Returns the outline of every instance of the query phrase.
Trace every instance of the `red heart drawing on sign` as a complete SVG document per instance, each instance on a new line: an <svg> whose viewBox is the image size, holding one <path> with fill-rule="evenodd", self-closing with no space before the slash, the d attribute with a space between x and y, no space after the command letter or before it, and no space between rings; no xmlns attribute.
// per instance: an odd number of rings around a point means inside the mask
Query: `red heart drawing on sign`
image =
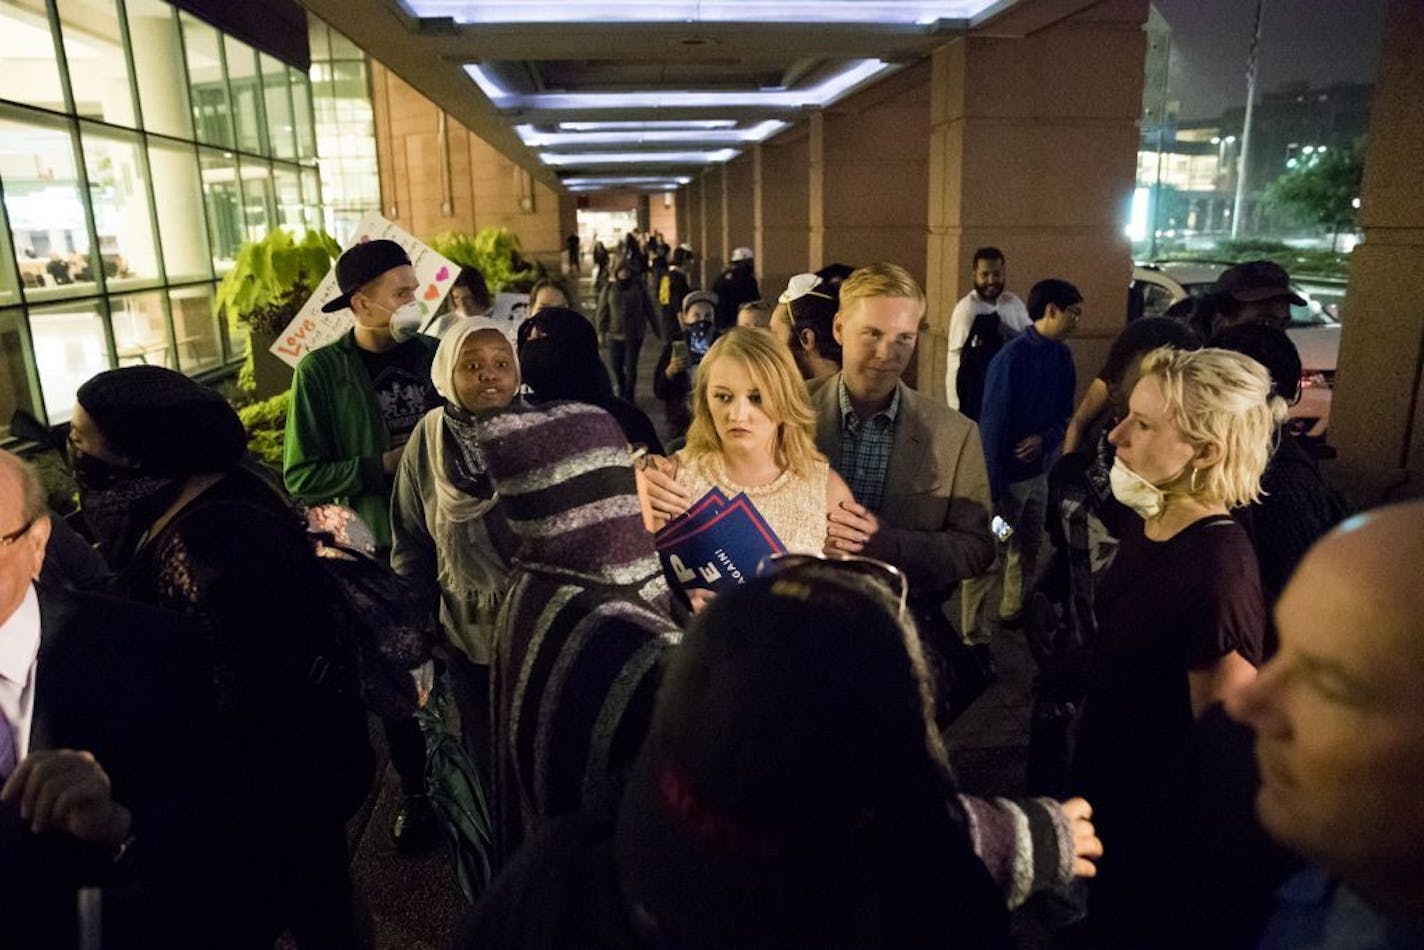
<svg viewBox="0 0 1424 950"><path fill-rule="evenodd" d="M435 275L435 280L438 282L443 282L449 278L449 269L442 266Z"/></svg>
<svg viewBox="0 0 1424 950"><path fill-rule="evenodd" d="M427 286L424 296L426 300L433 300L439 296L438 288L433 284Z"/></svg>

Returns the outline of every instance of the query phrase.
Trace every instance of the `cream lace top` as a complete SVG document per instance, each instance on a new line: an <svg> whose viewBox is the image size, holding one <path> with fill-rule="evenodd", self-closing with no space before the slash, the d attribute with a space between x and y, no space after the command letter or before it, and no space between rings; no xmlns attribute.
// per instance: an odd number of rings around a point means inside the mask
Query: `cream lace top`
<svg viewBox="0 0 1424 950"><path fill-rule="evenodd" d="M809 477L798 477L788 470L766 485L753 487L739 485L728 478L719 455L708 455L692 458L680 452L676 480L697 501L715 486L730 497L744 492L766 520L788 551L795 553L820 553L824 547L827 531L827 511L829 464L824 460L815 462Z"/></svg>

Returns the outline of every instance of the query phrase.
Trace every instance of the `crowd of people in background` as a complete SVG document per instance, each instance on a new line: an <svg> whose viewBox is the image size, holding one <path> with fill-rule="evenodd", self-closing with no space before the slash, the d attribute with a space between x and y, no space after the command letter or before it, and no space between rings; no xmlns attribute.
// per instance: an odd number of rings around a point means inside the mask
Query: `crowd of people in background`
<svg viewBox="0 0 1424 950"><path fill-rule="evenodd" d="M1011 915L1032 915L1060 947L1424 948L1424 607L1424 504L1404 503L1352 516L1286 421L1302 370L1285 328L1293 293L1284 270L1262 261L1231 267L1185 317L1130 321L1081 398L1069 337L1095 302L1059 276L1010 292L1004 251L978 248L943 338L926 335L927 298L912 274L894 263L831 264L764 298L749 247L700 290L692 248L634 231L612 249L593 241L590 312L574 286L549 277L531 287L527 319L498 322L479 272L461 272L443 315L424 321L410 258L393 241L362 242L340 257L330 312L350 310L354 327L296 367L280 473L256 464L235 411L214 391L169 369L141 366L103 372L80 387L66 443L90 547L49 514L35 468L0 452L0 930L18 946L68 946L81 926L102 929L102 947L358 947L367 940L350 883L344 827L372 791L374 760L367 720L378 719L403 794L390 833L399 848L428 848L437 827L417 706L448 681L464 752L491 805L490 882L452 942L456 947L1009 947ZM943 730L991 685L1008 631L1024 637L1037 668L1024 796L969 795L952 768ZM654 534L712 490L749 497L786 549L723 595L668 584ZM353 645L362 618L326 557L422 615L373 653ZM906 383L916 351L934 341L945 348L944 394ZM663 431L638 404L642 342L660 341L652 383ZM577 234L563 247L571 277L582 272Z"/></svg>

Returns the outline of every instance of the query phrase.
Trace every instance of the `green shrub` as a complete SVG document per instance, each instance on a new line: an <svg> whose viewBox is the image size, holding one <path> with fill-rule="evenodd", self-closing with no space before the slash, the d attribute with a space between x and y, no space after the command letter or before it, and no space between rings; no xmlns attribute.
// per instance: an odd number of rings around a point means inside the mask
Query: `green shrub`
<svg viewBox="0 0 1424 950"><path fill-rule="evenodd" d="M520 240L506 228L488 227L473 235L460 232L445 232L435 235L429 242L429 247L463 268L472 267L481 272L491 292L526 290L537 277L538 269L523 258Z"/></svg>
<svg viewBox="0 0 1424 950"><path fill-rule="evenodd" d="M246 405L237 411L247 433L249 449L265 463L280 471L283 464L284 435L290 398L290 390L265 400Z"/></svg>

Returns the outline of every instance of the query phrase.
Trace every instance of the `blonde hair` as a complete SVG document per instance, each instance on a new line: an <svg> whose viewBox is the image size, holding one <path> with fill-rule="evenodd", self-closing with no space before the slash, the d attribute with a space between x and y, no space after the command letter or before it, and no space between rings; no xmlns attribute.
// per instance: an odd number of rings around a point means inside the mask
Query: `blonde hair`
<svg viewBox="0 0 1424 950"><path fill-rule="evenodd" d="M826 458L815 447L815 417L801 376L787 347L778 343L767 329L759 328L733 327L719 336L699 365L692 395L693 418L687 433L684 451L692 458L721 452L722 447L708 403L708 383L712 367L723 359L737 360L745 367L761 397L763 410L776 423L775 460L777 465L799 476L809 476L814 464Z"/></svg>
<svg viewBox="0 0 1424 950"><path fill-rule="evenodd" d="M870 264L856 269L841 284L839 292L840 310L845 312L855 300L882 297L913 299L923 309L927 303L924 292L910 273L897 264L883 262Z"/></svg>
<svg viewBox="0 0 1424 950"><path fill-rule="evenodd" d="M1141 378L1156 377L1164 393L1166 416L1193 449L1215 444L1221 452L1220 462L1200 469L1200 484L1194 469L1188 494L1199 501L1222 504L1231 509L1256 501L1261 495L1260 480L1271 454L1278 427L1285 421L1289 409L1283 399L1272 394L1271 377L1261 365L1240 353L1214 348L1186 351L1163 347L1146 354L1141 365Z"/></svg>

